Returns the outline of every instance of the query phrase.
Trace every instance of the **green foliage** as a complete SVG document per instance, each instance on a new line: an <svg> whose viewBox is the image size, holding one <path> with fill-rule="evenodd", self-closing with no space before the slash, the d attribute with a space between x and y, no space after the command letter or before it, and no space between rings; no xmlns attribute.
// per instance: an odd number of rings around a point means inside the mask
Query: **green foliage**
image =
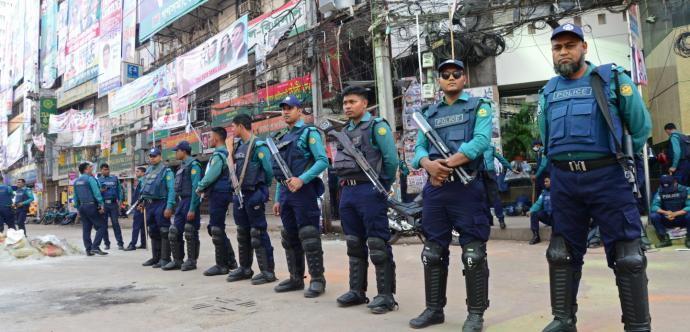
<svg viewBox="0 0 690 332"><path fill-rule="evenodd" d="M536 103L523 103L518 113L503 122L501 129L501 139L504 155L511 160L518 155L526 156L531 153L532 143L534 139L539 137L538 128L536 121Z"/></svg>

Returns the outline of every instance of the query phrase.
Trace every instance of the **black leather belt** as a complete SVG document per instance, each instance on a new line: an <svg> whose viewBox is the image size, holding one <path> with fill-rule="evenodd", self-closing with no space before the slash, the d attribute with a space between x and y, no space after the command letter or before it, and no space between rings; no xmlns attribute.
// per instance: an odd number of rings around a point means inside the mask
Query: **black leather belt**
<svg viewBox="0 0 690 332"><path fill-rule="evenodd" d="M564 171L573 172L586 172L616 164L618 163L616 157L612 156L604 158L591 160L571 161L559 161L555 160L551 161L553 165Z"/></svg>
<svg viewBox="0 0 690 332"><path fill-rule="evenodd" d="M341 181L341 186L354 186L362 184L367 184L371 182L369 181L357 180L349 179L345 179Z"/></svg>

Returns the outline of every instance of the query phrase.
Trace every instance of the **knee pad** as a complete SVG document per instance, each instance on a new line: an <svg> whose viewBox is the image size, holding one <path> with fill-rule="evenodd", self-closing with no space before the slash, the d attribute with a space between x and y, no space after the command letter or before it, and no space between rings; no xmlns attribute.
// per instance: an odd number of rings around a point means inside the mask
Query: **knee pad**
<svg viewBox="0 0 690 332"><path fill-rule="evenodd" d="M422 261L425 266L435 266L443 264L443 249L438 243L430 241L426 241L422 252L421 257Z"/></svg>
<svg viewBox="0 0 690 332"><path fill-rule="evenodd" d="M634 274L644 271L646 269L647 263L646 257L643 252L640 239L635 239L633 240L615 242L615 265L616 271L624 272Z"/></svg>
<svg viewBox="0 0 690 332"><path fill-rule="evenodd" d="M153 239L157 239L156 240L160 239L161 235L158 230L156 226L149 226L148 229L149 236Z"/></svg>
<svg viewBox="0 0 690 332"><path fill-rule="evenodd" d="M487 253L486 252L486 243L479 241L473 241L468 244L462 247L462 260L464 265L469 269L482 264L486 262Z"/></svg>
<svg viewBox="0 0 690 332"><path fill-rule="evenodd" d="M169 227L160 227L160 229L159 229L161 233L162 234L164 235L162 236L167 236L169 232Z"/></svg>
<svg viewBox="0 0 690 332"><path fill-rule="evenodd" d="M237 227L237 234L238 242L250 242L251 240L251 232L249 228L241 227Z"/></svg>
<svg viewBox="0 0 690 332"><path fill-rule="evenodd" d="M303 226L299 231L299 238L302 244L304 250L308 252L313 251L317 251L321 249L321 245L320 232L316 227L312 226Z"/></svg>
<svg viewBox="0 0 690 332"><path fill-rule="evenodd" d="M173 224L169 229L168 232L168 237L170 240L171 241L177 241L178 235L179 233L177 229Z"/></svg>
<svg viewBox="0 0 690 332"><path fill-rule="evenodd" d="M557 266L570 265L572 261L572 256L563 236L552 236L549 246L546 253L547 260L549 264Z"/></svg>
<svg viewBox="0 0 690 332"><path fill-rule="evenodd" d="M196 230L195 226L189 223L186 223L184 229L184 234L185 238L187 241L191 241L193 239L196 232Z"/></svg>
<svg viewBox="0 0 690 332"><path fill-rule="evenodd" d="M213 227L210 227L209 232L211 235L213 244L216 245L223 245L225 242L224 236L225 234L223 230L219 227L215 226L211 226Z"/></svg>
<svg viewBox="0 0 690 332"><path fill-rule="evenodd" d="M251 236L251 245L253 249L258 249L262 247L262 241L261 237L263 232L263 230L258 228L251 228L250 234Z"/></svg>
<svg viewBox="0 0 690 332"><path fill-rule="evenodd" d="M375 237L367 238L367 244L369 248L369 252L371 260L374 265L378 265L386 263L389 259L389 255L388 253L386 241L380 238Z"/></svg>
<svg viewBox="0 0 690 332"><path fill-rule="evenodd" d="M292 247L290 244L290 236L286 229L282 229L281 234L281 243L283 247L283 248L287 250L292 249Z"/></svg>
<svg viewBox="0 0 690 332"><path fill-rule="evenodd" d="M347 251L347 255L351 257L356 257L366 259L366 248L363 241L359 237L351 235L346 235Z"/></svg>

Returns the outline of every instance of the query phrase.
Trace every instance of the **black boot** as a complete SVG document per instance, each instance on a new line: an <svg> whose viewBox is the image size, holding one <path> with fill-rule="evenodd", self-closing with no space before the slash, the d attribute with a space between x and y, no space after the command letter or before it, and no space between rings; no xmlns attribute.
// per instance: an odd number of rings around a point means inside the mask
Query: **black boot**
<svg viewBox="0 0 690 332"><path fill-rule="evenodd" d="M579 272L574 271L572 263L572 256L562 236L552 236L546 255L549 264L550 286L550 292L552 312L554 320L543 329L543 332L576 332L576 314L577 308L575 301L574 287L576 280L579 280Z"/></svg>
<svg viewBox="0 0 690 332"><path fill-rule="evenodd" d="M169 228L165 227L160 227L161 241L161 258L158 263L151 266L154 268L160 268L170 263L171 251L169 236Z"/></svg>
<svg viewBox="0 0 690 332"><path fill-rule="evenodd" d="M440 245L430 241L426 241L422 254L422 261L424 265L425 294L426 302L426 308L420 315L409 322L410 327L417 329L428 327L428 326L443 323L445 319L443 309L446 304L446 291L448 271L443 261L443 250Z"/></svg>
<svg viewBox="0 0 690 332"><path fill-rule="evenodd" d="M618 287L622 313L622 320L626 332L642 332L651 331L651 320L649 311L648 292L648 280L646 274L647 261L642 248L642 244L640 239L616 242L615 247L615 257L616 257L614 270L616 277L616 283Z"/></svg>
<svg viewBox="0 0 690 332"><path fill-rule="evenodd" d="M290 274L290 278L280 282L274 289L277 293L300 290L304 289L304 274L305 270L304 253L300 247L298 251L292 248L291 241L291 237L286 230L283 229L281 233L281 242L285 251L288 269Z"/></svg>
<svg viewBox="0 0 690 332"><path fill-rule="evenodd" d="M660 248L672 246L672 242L669 235L665 233L660 235L659 236L659 244L655 247Z"/></svg>
<svg viewBox="0 0 690 332"><path fill-rule="evenodd" d="M365 294L367 287L367 276L368 262L364 243L359 237L348 235L346 236L347 246L347 251L349 258L349 291L337 298L337 303L342 307L346 307L368 303L369 301Z"/></svg>
<svg viewBox="0 0 690 332"><path fill-rule="evenodd" d="M197 262L199 254L199 250L200 244L198 238L198 232L193 224L187 223L186 222L185 227L184 235L187 245L187 259L182 265L180 270L185 271L195 270L197 267Z"/></svg>
<svg viewBox="0 0 690 332"><path fill-rule="evenodd" d="M228 256L227 241L225 231L219 227L213 226L210 231L212 239L215 249L215 260L216 264L205 271L203 275L208 276L223 275L228 274L229 270L228 265Z"/></svg>
<svg viewBox="0 0 690 332"><path fill-rule="evenodd" d="M377 314L382 314L394 310L398 304L393 297L395 278L395 266L388 252L387 244L384 239L372 237L368 239L367 243L369 248L370 257L375 267L378 294L374 298L372 302L367 305L371 312Z"/></svg>
<svg viewBox="0 0 690 332"><path fill-rule="evenodd" d="M161 240L160 236L161 236L159 232L154 232L155 226L149 226L149 234L151 241L151 248L152 258L143 263L142 266L153 266L159 263L160 259L161 251Z"/></svg>
<svg viewBox="0 0 690 332"><path fill-rule="evenodd" d="M323 252L322 248L320 231L314 226L305 226L300 229L299 234L300 239L306 258L309 271L311 278L309 287L304 293L305 298L314 298L319 296L325 292L326 282L324 275Z"/></svg>
<svg viewBox="0 0 690 332"><path fill-rule="evenodd" d="M253 276L253 272L251 268L253 260L253 254L251 244L250 229L243 227L238 227L237 230L238 250L239 258L239 267L231 271L226 279L229 282L231 282L249 279Z"/></svg>
<svg viewBox="0 0 690 332"><path fill-rule="evenodd" d="M124 250L125 251L132 251L136 250L136 247L130 243Z"/></svg>
<svg viewBox="0 0 690 332"><path fill-rule="evenodd" d="M274 260L268 257L268 251L262 240L262 235L267 231L257 228L251 228L250 235L251 233L251 243L255 253L260 272L251 279L251 283L254 285L260 285L276 281L277 279L274 272Z"/></svg>
<svg viewBox="0 0 690 332"><path fill-rule="evenodd" d="M535 231L533 229L533 236L531 240L529 242L530 245L533 245L541 242L541 241L538 229L537 231Z"/></svg>
<svg viewBox="0 0 690 332"><path fill-rule="evenodd" d="M486 243L478 241L473 241L463 247L462 259L464 267L463 273L465 280L467 297L466 302L468 311L468 315L462 330L464 332L481 332L483 327L483 314L489 306L488 291L489 271L486 250Z"/></svg>
<svg viewBox="0 0 690 332"><path fill-rule="evenodd" d="M503 218L498 218L500 227L500 229L506 229L506 224L504 218L502 217Z"/></svg>
<svg viewBox="0 0 690 332"><path fill-rule="evenodd" d="M168 235L173 260L166 265L162 266L162 270L176 270L180 269L184 259L184 242L178 240L178 230L174 225L170 227Z"/></svg>

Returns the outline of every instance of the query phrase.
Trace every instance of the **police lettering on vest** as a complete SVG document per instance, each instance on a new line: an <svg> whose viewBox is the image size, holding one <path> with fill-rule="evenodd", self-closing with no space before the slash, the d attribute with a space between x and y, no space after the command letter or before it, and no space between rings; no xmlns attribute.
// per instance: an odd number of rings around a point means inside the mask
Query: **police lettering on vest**
<svg viewBox="0 0 690 332"><path fill-rule="evenodd" d="M551 79L543 89L545 100L546 132L548 139L546 143L546 152L549 157L559 154L573 152L589 152L607 154L615 154L615 146L612 134L602 116L591 85L591 74L576 80L571 80L558 76ZM606 94L617 141L622 142L622 127L618 110L609 93ZM611 75L615 65L609 64L595 68L602 78L604 91L610 91Z"/></svg>
<svg viewBox="0 0 690 332"><path fill-rule="evenodd" d="M686 201L688 196L688 188L684 186L679 186L677 189L669 192L665 192L660 190L659 194L661 202L662 209L673 212L682 210L685 206Z"/></svg>
<svg viewBox="0 0 690 332"><path fill-rule="evenodd" d="M374 144L372 135L375 125L385 120L380 118L376 118L366 122L362 122L354 129L350 131L344 129L344 131L353 143L354 148L362 152L362 153L369 164L382 180L387 181L386 175L381 173L382 167L382 155L380 150ZM337 148L337 152L334 164L334 168L338 177L346 180L369 181L366 175L356 162L353 156L349 155L342 145L338 141Z"/></svg>
<svg viewBox="0 0 690 332"><path fill-rule="evenodd" d="M280 152L281 158L285 161L293 175L294 176L299 176L305 172L313 161L313 157L305 156L305 153L301 150L297 144L298 140L305 131L314 130L312 126L304 126L294 131L289 131L280 137L277 146ZM287 180L285 175L284 175L277 162L272 163L273 172L276 180L281 181Z"/></svg>
<svg viewBox="0 0 690 332"><path fill-rule="evenodd" d="M74 188L79 200L80 205L97 202L93 192L89 182L89 176L81 175L74 183Z"/></svg>
<svg viewBox="0 0 690 332"><path fill-rule="evenodd" d="M12 204L12 196L10 193L10 187L5 185L0 185L0 206L4 206L4 207L13 205Z"/></svg>
<svg viewBox="0 0 690 332"><path fill-rule="evenodd" d="M246 156L249 149L249 144L242 144L236 148L234 153L235 169L236 174L241 182L241 190L247 190L251 191L255 190L257 186L265 182L265 174L260 162L252 160L251 156ZM240 179L246 158L249 158L248 164L245 171L243 180ZM263 144L255 142L251 152L254 153L257 145Z"/></svg>
<svg viewBox="0 0 690 332"><path fill-rule="evenodd" d="M162 166L157 168L150 167L144 177L144 182L142 190L142 197L146 198L161 199L167 197L167 193L165 189L165 183L164 178L167 168L167 167Z"/></svg>
<svg viewBox="0 0 690 332"><path fill-rule="evenodd" d="M192 193L192 181L191 172L194 165L199 165L198 161L194 160L182 165L178 170L176 174L175 180L175 184L174 189L178 196L182 198L186 198L191 197Z"/></svg>
<svg viewBox="0 0 690 332"><path fill-rule="evenodd" d="M116 200L120 197L117 189L118 187L118 181L117 177L111 175L107 177L103 176L99 177L98 179L100 186L105 187L105 192L102 193L103 198L107 200Z"/></svg>

